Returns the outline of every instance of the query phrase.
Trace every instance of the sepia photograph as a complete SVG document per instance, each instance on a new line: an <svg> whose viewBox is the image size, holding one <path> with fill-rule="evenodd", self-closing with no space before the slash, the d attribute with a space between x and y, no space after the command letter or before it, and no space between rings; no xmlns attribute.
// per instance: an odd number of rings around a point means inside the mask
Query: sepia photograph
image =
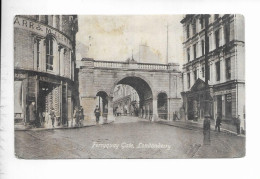
<svg viewBox="0 0 260 179"><path fill-rule="evenodd" d="M18 14L13 19L14 95L14 138L15 156L19 159L180 159L203 158L240 158L245 156L246 127L245 92L245 33L244 16L239 14L200 14L160 15L50 15L26 15Z"/></svg>

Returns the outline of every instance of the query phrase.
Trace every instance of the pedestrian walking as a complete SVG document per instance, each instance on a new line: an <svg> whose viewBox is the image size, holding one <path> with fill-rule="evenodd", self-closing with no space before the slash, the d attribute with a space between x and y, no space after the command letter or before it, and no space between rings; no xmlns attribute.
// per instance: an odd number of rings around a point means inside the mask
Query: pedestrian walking
<svg viewBox="0 0 260 179"><path fill-rule="evenodd" d="M177 113L177 111L173 112L173 121L179 120Z"/></svg>
<svg viewBox="0 0 260 179"><path fill-rule="evenodd" d="M79 125L81 126L84 119L84 111L81 105L79 108Z"/></svg>
<svg viewBox="0 0 260 179"><path fill-rule="evenodd" d="M220 132L220 128L222 120L221 119L220 115L217 115L216 123L215 128L216 131L217 129L219 133Z"/></svg>
<svg viewBox="0 0 260 179"><path fill-rule="evenodd" d="M52 123L52 127L54 127L55 119L56 116L55 113L53 106L50 111L50 115Z"/></svg>
<svg viewBox="0 0 260 179"><path fill-rule="evenodd" d="M76 128L79 124L79 110L77 106L75 106L73 117L75 122L75 123Z"/></svg>
<svg viewBox="0 0 260 179"><path fill-rule="evenodd" d="M43 114L43 112L41 110L39 113L39 126L40 128L43 124L44 119Z"/></svg>
<svg viewBox="0 0 260 179"><path fill-rule="evenodd" d="M204 137L203 144L206 145L210 145L210 117L205 117L203 124L203 133Z"/></svg>
<svg viewBox="0 0 260 179"><path fill-rule="evenodd" d="M117 106L116 111L117 116L119 116L120 112L119 106L118 108Z"/></svg>
<svg viewBox="0 0 260 179"><path fill-rule="evenodd" d="M236 121L237 135L241 134L240 133L240 126L241 122L240 115L238 115L237 119L236 117Z"/></svg>
<svg viewBox="0 0 260 179"><path fill-rule="evenodd" d="M99 124L100 113L100 109L98 105L97 105L94 111L94 113L96 117L96 123Z"/></svg>
<svg viewBox="0 0 260 179"><path fill-rule="evenodd" d="M29 106L29 120L30 126L31 124L34 128L36 125L36 109L35 102L31 102L31 104Z"/></svg>

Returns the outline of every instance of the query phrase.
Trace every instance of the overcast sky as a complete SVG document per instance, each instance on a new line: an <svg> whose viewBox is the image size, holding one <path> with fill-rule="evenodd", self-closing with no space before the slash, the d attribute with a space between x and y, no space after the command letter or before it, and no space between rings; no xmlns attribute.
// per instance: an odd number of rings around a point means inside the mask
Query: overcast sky
<svg viewBox="0 0 260 179"><path fill-rule="evenodd" d="M104 60L123 61L132 56L132 49L135 58L138 58L139 50L139 45L146 44L153 53L159 57L158 63L166 63L167 43L167 23L168 25L168 55L169 62L177 62L182 64L183 56L182 41L183 43L183 34L182 25L180 21L184 15L174 15L140 16L134 15L136 16L78 16L79 29L77 36L78 47L77 56L77 61L84 57L94 58L96 60Z"/></svg>

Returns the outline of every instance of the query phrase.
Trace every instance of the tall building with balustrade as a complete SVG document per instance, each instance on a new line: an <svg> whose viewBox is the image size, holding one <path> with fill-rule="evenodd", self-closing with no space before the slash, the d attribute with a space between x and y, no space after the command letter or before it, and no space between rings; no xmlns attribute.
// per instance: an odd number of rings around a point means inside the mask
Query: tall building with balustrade
<svg viewBox="0 0 260 179"><path fill-rule="evenodd" d="M51 108L54 108L55 114L62 124L67 126L68 120L72 118L73 104L76 103L74 96L74 86L75 52L75 46L76 34L78 30L78 20L76 15L17 15L14 19L14 104L14 112L15 124L29 124L29 107L32 102L35 102L36 110L36 116L43 113L46 121Z"/></svg>
<svg viewBox="0 0 260 179"><path fill-rule="evenodd" d="M120 113L123 115L136 115L134 109L139 109L139 98L138 94L135 89L128 85L125 85L121 84L116 86L114 92L113 97L114 95L113 102L113 108L115 112L119 112Z"/></svg>
<svg viewBox="0 0 260 179"><path fill-rule="evenodd" d="M205 15L195 14L197 15L185 15L181 22L183 26L184 41L183 42L184 57L183 74L183 90L182 94L186 116L186 120L202 120L204 117L204 113L205 89L208 89L211 97L210 108L210 114L214 120L218 115L221 116L224 123L234 124L234 120L239 114L241 121L241 130L245 130L245 59L244 48L245 44L244 37L244 19L242 15L232 14L217 14L209 15L208 20L207 33L209 41L208 46L209 50L208 57L208 87L205 81L206 70L205 61L205 47L207 44L205 41Z"/></svg>

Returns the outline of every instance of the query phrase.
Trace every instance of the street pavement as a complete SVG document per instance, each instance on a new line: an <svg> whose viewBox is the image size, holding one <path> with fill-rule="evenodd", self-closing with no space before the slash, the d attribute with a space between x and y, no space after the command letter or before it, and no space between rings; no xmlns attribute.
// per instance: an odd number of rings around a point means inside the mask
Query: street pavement
<svg viewBox="0 0 260 179"><path fill-rule="evenodd" d="M99 125L90 127L69 129L46 130L36 131L15 131L15 153L18 158L31 159L59 159L82 158L218 158L243 157L245 154L245 138L224 133L211 132L211 146L203 145L203 134L201 129L195 128L183 128L151 122L140 118L121 116L116 118L115 122L105 125Z"/></svg>

